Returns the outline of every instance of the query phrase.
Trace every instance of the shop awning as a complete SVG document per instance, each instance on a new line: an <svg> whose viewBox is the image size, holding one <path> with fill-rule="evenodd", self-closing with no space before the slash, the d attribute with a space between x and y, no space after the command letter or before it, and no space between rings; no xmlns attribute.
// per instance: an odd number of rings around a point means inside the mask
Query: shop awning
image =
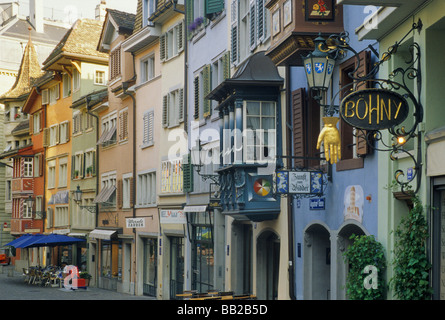
<svg viewBox="0 0 445 320"><path fill-rule="evenodd" d="M10 246L14 247L19 244L32 237L33 237L33 234L25 234L21 236L4 245L5 246Z"/></svg>
<svg viewBox="0 0 445 320"><path fill-rule="evenodd" d="M202 206L185 206L183 210L183 212L206 212L207 206L208 205L204 205Z"/></svg>
<svg viewBox="0 0 445 320"><path fill-rule="evenodd" d="M35 241L33 241L25 246L26 247L48 247L46 246L52 247L62 245L69 245L82 242L86 242L86 240L84 239L76 238L60 234L50 234L42 237L40 237Z"/></svg>
<svg viewBox="0 0 445 320"><path fill-rule="evenodd" d="M95 239L110 240L113 235L118 231L114 230L108 230L94 229L93 231L89 233L89 238Z"/></svg>

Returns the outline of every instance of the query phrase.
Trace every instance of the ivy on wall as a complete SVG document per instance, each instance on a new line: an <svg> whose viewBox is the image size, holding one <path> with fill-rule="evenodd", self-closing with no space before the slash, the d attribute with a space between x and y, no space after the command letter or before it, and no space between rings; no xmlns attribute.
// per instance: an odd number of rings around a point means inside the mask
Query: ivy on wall
<svg viewBox="0 0 445 320"><path fill-rule="evenodd" d="M349 265L349 269L346 281L346 294L349 299L354 300L384 300L387 286L384 277L384 271L386 267L386 260L384 254L384 247L372 236L361 235L359 236L353 235L349 238L355 241L344 253L345 262Z"/></svg>
<svg viewBox="0 0 445 320"><path fill-rule="evenodd" d="M431 266L426 253L426 241L428 237L428 229L427 222L423 213L423 205L416 195L412 199L413 207L408 215L401 222L395 232L394 261L394 277L390 280L390 284L394 291L396 298L403 300L421 300L430 298L432 291L429 282L429 271Z"/></svg>

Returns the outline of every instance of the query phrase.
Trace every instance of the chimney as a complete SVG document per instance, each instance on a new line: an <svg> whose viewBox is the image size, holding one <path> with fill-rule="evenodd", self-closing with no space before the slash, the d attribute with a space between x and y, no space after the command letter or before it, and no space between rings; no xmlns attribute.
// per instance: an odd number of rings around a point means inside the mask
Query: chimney
<svg viewBox="0 0 445 320"><path fill-rule="evenodd" d="M43 13L43 0L30 0L29 5L29 17L30 21L37 33L42 33L44 32Z"/></svg>
<svg viewBox="0 0 445 320"><path fill-rule="evenodd" d="M95 11L95 19L98 20L103 21L105 20L106 12L107 5L105 0L101 0L100 2L101 3L97 5Z"/></svg>

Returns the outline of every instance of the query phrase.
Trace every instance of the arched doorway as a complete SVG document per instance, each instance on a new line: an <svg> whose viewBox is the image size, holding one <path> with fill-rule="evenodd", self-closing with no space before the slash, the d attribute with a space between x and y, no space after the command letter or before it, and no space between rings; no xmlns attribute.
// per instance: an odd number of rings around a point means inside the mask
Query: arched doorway
<svg viewBox="0 0 445 320"><path fill-rule="evenodd" d="M311 300L329 300L331 295L330 285L331 283L331 252L330 233L327 227L318 223L314 223L305 230L304 237L304 299Z"/></svg>
<svg viewBox="0 0 445 320"><path fill-rule="evenodd" d="M280 259L280 240L277 234L272 231L268 230L261 233L257 239L257 295L258 299L267 300L276 300L278 297L279 265Z"/></svg>
<svg viewBox="0 0 445 320"><path fill-rule="evenodd" d="M337 239L337 299L342 300L347 299L345 289L346 279L348 272L349 268L345 261L344 257L344 253L347 249L352 244L354 240L350 239L353 234L358 236L368 234L359 223L353 220L347 220L343 226L339 228Z"/></svg>

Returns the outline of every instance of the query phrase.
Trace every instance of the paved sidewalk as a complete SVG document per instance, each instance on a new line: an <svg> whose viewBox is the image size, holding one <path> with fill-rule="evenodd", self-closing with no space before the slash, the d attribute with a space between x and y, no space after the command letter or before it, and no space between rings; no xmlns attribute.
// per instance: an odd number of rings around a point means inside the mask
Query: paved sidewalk
<svg viewBox="0 0 445 320"><path fill-rule="evenodd" d="M89 287L87 289L69 290L57 287L44 287L37 285L31 285L24 282L24 277L21 272L14 271L14 266L0 266L0 301L3 300L157 300L153 297L143 296L138 296L107 290Z"/></svg>

